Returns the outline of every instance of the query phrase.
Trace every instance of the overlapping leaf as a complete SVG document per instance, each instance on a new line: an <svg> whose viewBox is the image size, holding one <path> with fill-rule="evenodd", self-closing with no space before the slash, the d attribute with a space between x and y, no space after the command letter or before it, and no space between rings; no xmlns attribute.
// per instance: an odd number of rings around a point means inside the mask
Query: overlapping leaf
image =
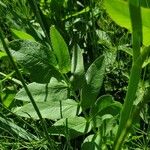
<svg viewBox="0 0 150 150"><path fill-rule="evenodd" d="M25 40L35 41L33 37L25 32L14 29L11 29L12 32L17 38Z"/></svg>
<svg viewBox="0 0 150 150"><path fill-rule="evenodd" d="M38 102L51 101L55 101L66 100L68 97L68 86L63 81L61 82L58 81L54 78L53 78L49 81L51 82L47 84L43 84L35 83L35 82L28 85L28 87L31 93L34 98L34 100ZM26 95L26 92L23 87L16 95L15 98L19 100L26 101L30 102L30 98L29 100L27 93Z"/></svg>
<svg viewBox="0 0 150 150"><path fill-rule="evenodd" d="M60 33L57 30L53 25L50 29L50 33L51 41L53 49L54 52L57 58L59 68L62 73L66 73L70 71L71 67L70 58L68 49L67 45L64 40Z"/></svg>
<svg viewBox="0 0 150 150"><path fill-rule="evenodd" d="M78 104L74 100L68 99L69 100L61 101L54 101L38 102L36 103L40 111L43 118L47 118L53 120L64 118L75 117L76 115ZM30 103L28 103L21 107L15 108L13 112L18 115L24 117L28 118L39 119L36 112L35 112L32 104Z"/></svg>
<svg viewBox="0 0 150 150"><path fill-rule="evenodd" d="M105 61L104 56L100 56L100 57L96 59L88 69L86 75L86 80L87 84L83 87L82 92L82 100L81 104L83 108L87 108L92 106L95 102L101 87L103 82L103 79L105 71Z"/></svg>
<svg viewBox="0 0 150 150"><path fill-rule="evenodd" d="M55 123L54 124L51 128L50 126L50 131L52 134L66 136L67 133L68 138L70 138L71 139L83 134L89 132L91 130L91 126L87 121L85 118L81 117L71 117L69 118L61 119Z"/></svg>
<svg viewBox="0 0 150 150"><path fill-rule="evenodd" d="M8 132L14 136L16 135L18 139L18 136L26 140L27 140L31 141L36 139L37 140L39 139L32 134L28 132L22 128L20 127L10 120L5 118L0 117L0 128L3 129Z"/></svg>
<svg viewBox="0 0 150 150"><path fill-rule="evenodd" d="M71 70L72 76L71 80L72 82L72 86L75 88L73 89L78 89L82 87L85 81L85 73L84 68L83 57L82 52L79 46L75 46L73 50L72 63Z"/></svg>
<svg viewBox="0 0 150 150"><path fill-rule="evenodd" d="M24 68L28 69L31 75L32 80L41 83L48 83L51 77L54 76L57 78L60 78L60 74L55 67L57 64L55 56L52 51L48 50L50 49L44 46L39 43L26 40L15 40L17 41L12 41L9 46L12 50L13 57L17 60L17 62L21 64Z"/></svg>

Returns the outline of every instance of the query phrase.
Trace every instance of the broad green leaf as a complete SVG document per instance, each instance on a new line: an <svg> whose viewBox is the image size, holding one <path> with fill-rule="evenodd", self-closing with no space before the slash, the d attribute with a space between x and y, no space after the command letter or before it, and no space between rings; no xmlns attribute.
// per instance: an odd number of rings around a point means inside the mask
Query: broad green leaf
<svg viewBox="0 0 150 150"><path fill-rule="evenodd" d="M72 118L63 119L65 118L61 119L54 124L54 126L64 126L68 128L76 130L78 132L82 133L86 133L90 130L90 126L86 119L82 117L70 117Z"/></svg>
<svg viewBox="0 0 150 150"><path fill-rule="evenodd" d="M19 63L25 68L28 69L31 75L32 80L37 82L40 83L48 83L51 77L55 77L55 78L59 79L61 75L60 74L57 70L55 66L57 66L56 58L55 57L52 51L51 51L46 47L42 45L39 43L26 40L17 40L10 42L10 48L12 49L11 52L13 56L17 61Z"/></svg>
<svg viewBox="0 0 150 150"><path fill-rule="evenodd" d="M20 39L25 40L35 41L33 37L25 32L24 31L20 31L15 29L11 29L12 33Z"/></svg>
<svg viewBox="0 0 150 150"><path fill-rule="evenodd" d="M54 78L53 78L49 81L51 82L47 84L43 84L35 83L35 82L28 85L28 87L31 93L34 98L34 100L38 102L51 101L55 101L66 100L68 97L68 86L63 81L61 82L58 81ZM26 101L30 102L30 98L29 100L27 93L26 95L26 92L23 87L16 95L15 98L19 100Z"/></svg>
<svg viewBox="0 0 150 150"><path fill-rule="evenodd" d="M50 126L50 131L52 134L66 136L71 139L83 134L87 133L91 130L91 126L87 121L85 118L81 117L72 117L68 118L65 118L61 119L55 123L54 124L51 128Z"/></svg>
<svg viewBox="0 0 150 150"><path fill-rule="evenodd" d="M106 10L110 17L119 25L126 28L131 32L132 31L129 12L128 2L121 0L105 0L104 3ZM150 45L150 37L149 39L150 31L150 24L149 19L150 13L150 9L146 8L141 8L142 13L142 17L143 33L143 44L146 46Z"/></svg>
<svg viewBox="0 0 150 150"><path fill-rule="evenodd" d="M69 52L67 45L64 40L63 38L54 26L53 25L50 29L50 36L53 50L57 58L58 63L60 71L63 73L66 73L70 71L71 67L70 57Z"/></svg>
<svg viewBox="0 0 150 150"><path fill-rule="evenodd" d="M34 136L34 135L29 132L28 132L22 128L20 127L10 120L0 117L0 129L2 129L6 131L14 136L16 135L18 139L18 136L26 140L32 141L33 140L38 140L38 138Z"/></svg>
<svg viewBox="0 0 150 150"><path fill-rule="evenodd" d="M75 117L76 115L78 104L74 100L68 99L69 100L61 101L54 101L38 102L36 103L40 111L43 118L45 118L53 120L59 119L63 117L64 118ZM31 103L27 103L29 104L26 104L21 107L16 108L12 111L16 114L23 117L28 118L39 119L36 112L35 111L32 104Z"/></svg>
<svg viewBox="0 0 150 150"><path fill-rule="evenodd" d="M83 85L85 81L85 73L84 68L83 57L82 52L79 46L78 45L74 47L73 52L72 60L71 73L73 74L71 78L73 88L76 89L80 89Z"/></svg>
<svg viewBox="0 0 150 150"><path fill-rule="evenodd" d="M105 61L104 56L101 56L97 58L91 65L88 69L86 75L86 82L87 82L84 86L82 90L82 99L81 104L83 108L88 108L92 106L95 102L98 95L103 82L103 78L105 73Z"/></svg>

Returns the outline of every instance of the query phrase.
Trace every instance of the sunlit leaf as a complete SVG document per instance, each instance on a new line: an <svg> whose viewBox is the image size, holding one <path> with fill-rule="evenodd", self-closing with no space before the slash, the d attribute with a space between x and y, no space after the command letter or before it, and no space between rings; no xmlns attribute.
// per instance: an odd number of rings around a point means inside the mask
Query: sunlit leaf
<svg viewBox="0 0 150 150"><path fill-rule="evenodd" d="M68 98L68 85L67 87L66 83L57 81L55 78L52 78L50 81L50 83L46 84L32 83L29 84L28 87L31 93L34 98L34 100L38 102L51 101L57 101L64 100ZM15 98L19 100L26 101L30 102L30 100L23 87L16 95Z"/></svg>
<svg viewBox="0 0 150 150"><path fill-rule="evenodd" d="M130 32L132 31L130 18L129 11L128 3L127 1L119 0L105 0L104 3L106 10L109 15L119 26L127 28ZM141 8L142 13L142 17L143 33L143 44L146 46L150 45L150 37L149 39L150 31L150 23L149 19L150 13L150 9L148 8Z"/></svg>
<svg viewBox="0 0 150 150"><path fill-rule="evenodd" d="M43 118L47 118L53 120L64 118L75 117L76 115L78 104L74 100L68 99L69 100L62 101L58 101L52 102L54 101L38 102L36 104L40 111ZM29 103L14 109L13 112L18 115L24 117L28 118L39 119L35 110L34 109L32 104L30 103Z"/></svg>
<svg viewBox="0 0 150 150"><path fill-rule="evenodd" d="M60 71L63 73L66 73L70 71L71 67L70 57L68 48L66 43L61 35L53 25L50 29L50 36L53 49L54 52L57 58L58 63Z"/></svg>
<svg viewBox="0 0 150 150"><path fill-rule="evenodd" d="M20 31L15 29L11 29L12 33L20 39L26 40L35 41L33 37L25 32L24 31Z"/></svg>

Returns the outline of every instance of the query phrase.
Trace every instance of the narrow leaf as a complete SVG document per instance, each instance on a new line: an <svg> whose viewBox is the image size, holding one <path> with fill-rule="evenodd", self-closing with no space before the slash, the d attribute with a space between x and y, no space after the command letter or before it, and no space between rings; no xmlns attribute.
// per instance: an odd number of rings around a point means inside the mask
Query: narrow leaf
<svg viewBox="0 0 150 150"><path fill-rule="evenodd" d="M74 88L75 89L80 89L83 85L85 81L85 73L84 69L83 56L82 52L79 46L78 45L74 47L73 52L72 60L71 73L73 74L71 78L72 84L72 85Z"/></svg>
<svg viewBox="0 0 150 150"><path fill-rule="evenodd" d="M95 102L98 95L103 82L103 79L105 71L105 61L104 56L100 56L100 57L96 59L88 69L86 75L86 82L87 82L83 88L82 91L82 99L81 104L83 108L88 108L92 106Z"/></svg>
<svg viewBox="0 0 150 150"><path fill-rule="evenodd" d="M55 54L57 58L58 63L60 71L63 73L65 73L69 72L71 68L70 57L67 45L64 40L60 33L57 30L53 25L50 29L50 34L52 46Z"/></svg>
<svg viewBox="0 0 150 150"><path fill-rule="evenodd" d="M17 125L13 122L7 119L0 117L0 128L5 130L9 132L10 134L18 136L26 140L32 141L33 140L37 139L37 137L36 137L32 134L28 132L22 128Z"/></svg>
<svg viewBox="0 0 150 150"><path fill-rule="evenodd" d="M17 30L15 29L11 29L12 33L17 37L20 39L25 40L35 41L33 37L30 35L22 31Z"/></svg>

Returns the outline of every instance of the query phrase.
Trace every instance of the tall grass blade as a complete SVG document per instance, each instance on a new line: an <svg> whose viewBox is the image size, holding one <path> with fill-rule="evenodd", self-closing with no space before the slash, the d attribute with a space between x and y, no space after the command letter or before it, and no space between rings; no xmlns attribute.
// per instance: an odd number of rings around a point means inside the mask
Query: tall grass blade
<svg viewBox="0 0 150 150"><path fill-rule="evenodd" d="M140 50L142 39L142 24L141 13L140 4L139 0L129 0L129 8L131 21L132 27L132 36L133 54L133 60L131 72L129 82L128 88L125 99L123 107L120 118L120 122L116 138L114 144L114 150L120 150L123 143L127 135L132 124L132 120L131 117L133 112L132 111L134 106L133 105L134 100L136 95L136 90L137 92L138 85L140 78L141 71L142 65L142 55L140 54Z"/></svg>

